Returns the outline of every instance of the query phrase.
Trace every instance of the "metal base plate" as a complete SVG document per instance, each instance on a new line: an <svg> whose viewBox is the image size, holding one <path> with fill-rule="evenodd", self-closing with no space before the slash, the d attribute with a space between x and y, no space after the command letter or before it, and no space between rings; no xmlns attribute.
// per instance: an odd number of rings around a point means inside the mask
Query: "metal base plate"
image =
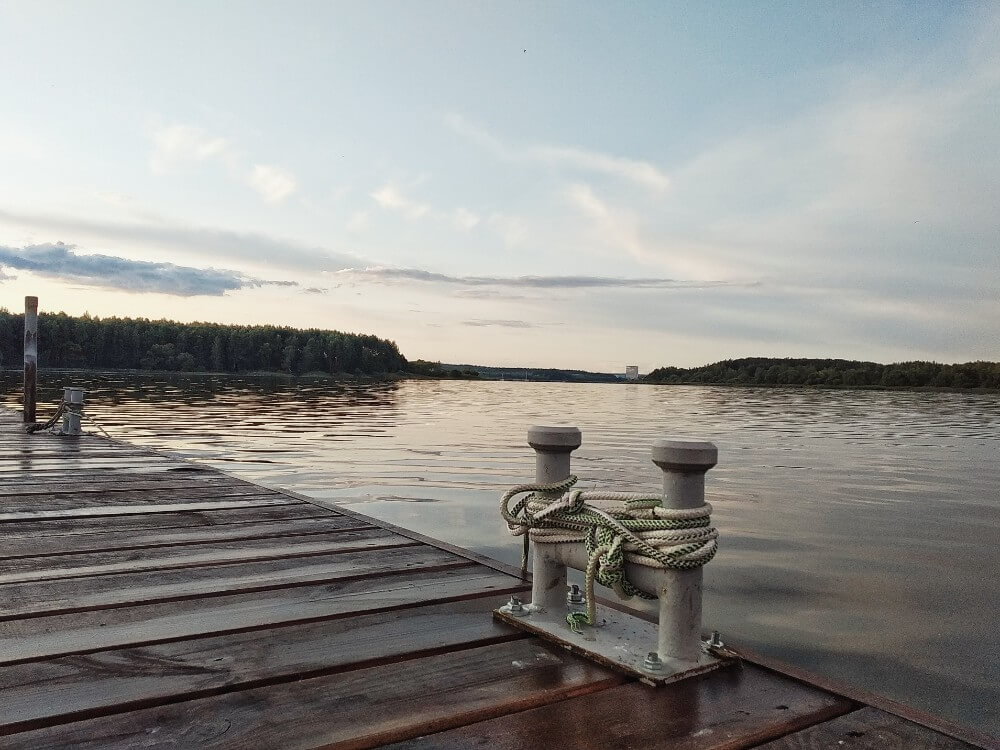
<svg viewBox="0 0 1000 750"><path fill-rule="evenodd" d="M573 631L565 620L568 611L550 612L524 604L524 614L513 615L507 606L494 611L495 619L539 636L604 665L632 675L651 685L662 685L711 671L728 663L707 653L702 653L697 664L672 660L662 660L660 669L654 671L646 668L645 661L650 651L655 651L657 643L657 626L632 615L607 608L598 607L596 626L583 626L579 634Z"/></svg>

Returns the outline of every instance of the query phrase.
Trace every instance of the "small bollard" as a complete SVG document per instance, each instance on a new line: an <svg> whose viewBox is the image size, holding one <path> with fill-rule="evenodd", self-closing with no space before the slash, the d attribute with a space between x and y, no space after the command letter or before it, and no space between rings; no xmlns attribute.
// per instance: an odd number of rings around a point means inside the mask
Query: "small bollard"
<svg viewBox="0 0 1000 750"><path fill-rule="evenodd" d="M83 389L72 387L64 387L64 398L65 410L63 416L62 427L61 431L63 435L78 436L82 434L82 426L84 395Z"/></svg>
<svg viewBox="0 0 1000 750"><path fill-rule="evenodd" d="M535 481L539 483L551 483L563 480L570 476L570 454L582 444L582 433L576 426L532 426L527 433L529 445L536 451L536 464ZM560 612L566 608L567 573L565 564L556 561L547 556L541 545L533 545L532 564L532 593L531 608Z"/></svg>

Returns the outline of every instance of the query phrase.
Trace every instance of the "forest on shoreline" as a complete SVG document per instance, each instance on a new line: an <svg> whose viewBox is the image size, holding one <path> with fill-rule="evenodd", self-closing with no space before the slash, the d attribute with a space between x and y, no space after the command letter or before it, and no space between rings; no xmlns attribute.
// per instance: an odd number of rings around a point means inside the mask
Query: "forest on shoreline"
<svg viewBox="0 0 1000 750"><path fill-rule="evenodd" d="M872 362L836 359L781 358L742 358L722 361L695 368L661 367L643 376L642 382L656 384L717 384L779 386L794 385L840 387L989 389L1000 390L1000 363L983 361L954 364L918 361L883 364Z"/></svg>
<svg viewBox="0 0 1000 750"><path fill-rule="evenodd" d="M374 336L321 329L177 322L165 320L71 316L61 313L39 315L39 367L48 369L115 370L345 376L409 376L452 379L504 379L543 382L625 382L621 374L555 369L442 364L438 362L407 361L394 342ZM660 367L643 376L639 382L651 384L977 389L1000 390L1000 363L980 361L955 364L916 361L887 364L840 359L750 357L725 360L694 368ZM19 369L23 360L23 316L0 307L0 368Z"/></svg>
<svg viewBox="0 0 1000 750"><path fill-rule="evenodd" d="M319 329L300 330L288 327L229 325L210 323L179 323L175 321L122 318L77 317L59 313L39 315L39 367L55 369L100 369L231 373L268 372L298 375L309 373L364 375L378 375L405 372L408 364L395 343L374 336ZM20 367L23 360L23 314L14 314L0 307L0 367Z"/></svg>

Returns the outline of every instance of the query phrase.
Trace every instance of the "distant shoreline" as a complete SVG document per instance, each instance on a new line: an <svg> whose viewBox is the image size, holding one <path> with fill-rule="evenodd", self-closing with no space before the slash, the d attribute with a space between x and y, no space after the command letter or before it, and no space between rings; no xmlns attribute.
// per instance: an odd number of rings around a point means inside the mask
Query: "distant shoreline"
<svg viewBox="0 0 1000 750"><path fill-rule="evenodd" d="M404 380L449 380L473 382L550 383L668 387L717 387L759 389L808 389L842 391L894 391L983 394L1000 393L1000 387L974 387L911 385L867 385L776 383L741 383L720 381L652 382L645 380L582 380L572 381L534 377L526 381L518 378L475 378L466 376L454 377L449 374L431 375L404 372L368 374L314 372L295 374L279 371L257 371L235 372L154 370L99 368L53 368L39 370L39 379L44 381L46 375L72 374L171 377L204 377L300 380L323 380L331 382L394 382ZM0 368L0 373L21 373L21 368Z"/></svg>
<svg viewBox="0 0 1000 750"><path fill-rule="evenodd" d="M884 391L941 392L972 393L1000 393L1000 388L992 387L923 386L895 385L855 385L833 384L776 384L754 383L712 382L673 382L669 383L642 381L628 381L633 384L658 387L667 386L703 386L760 389L806 389L829 390Z"/></svg>

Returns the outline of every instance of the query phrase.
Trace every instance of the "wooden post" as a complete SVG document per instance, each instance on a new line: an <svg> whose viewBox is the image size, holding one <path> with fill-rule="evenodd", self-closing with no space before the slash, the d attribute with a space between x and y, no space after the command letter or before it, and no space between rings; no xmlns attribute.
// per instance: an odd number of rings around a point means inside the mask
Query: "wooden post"
<svg viewBox="0 0 1000 750"><path fill-rule="evenodd" d="M25 296L24 332L24 390L23 423L34 423L36 419L37 371L38 336L38 298L33 296Z"/></svg>

